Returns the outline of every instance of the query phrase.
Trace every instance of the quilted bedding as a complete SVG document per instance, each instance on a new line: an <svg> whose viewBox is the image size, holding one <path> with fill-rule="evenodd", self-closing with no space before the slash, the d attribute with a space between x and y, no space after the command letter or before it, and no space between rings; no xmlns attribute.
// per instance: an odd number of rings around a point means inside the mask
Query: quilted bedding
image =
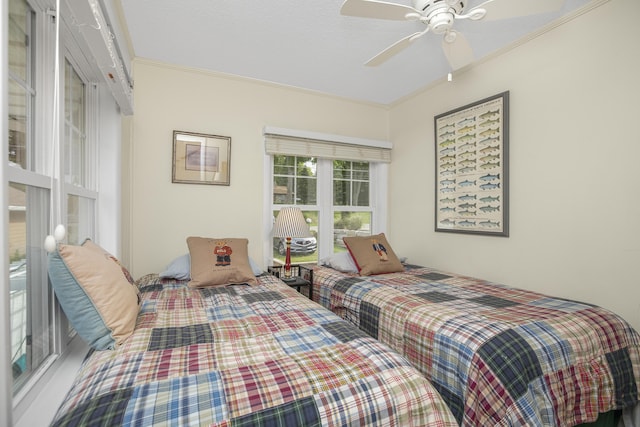
<svg viewBox="0 0 640 427"><path fill-rule="evenodd" d="M598 414L637 405L640 380L640 337L632 327L618 316L600 307L545 295L429 268L408 265L404 272L364 277L342 273L327 267L314 267L314 299L370 335L400 352L430 380L448 404L458 422L464 426L512 425L517 426L570 426L596 420Z"/></svg>
<svg viewBox="0 0 640 427"><path fill-rule="evenodd" d="M409 426L455 426L456 422L443 400L424 377L399 355L271 276L259 276L259 286L237 285L203 289L190 289L185 282L162 279L149 274L138 281L143 300L134 333L117 350L95 351L88 356L55 418L53 425L113 426L118 425L147 426L328 426L332 425Z"/></svg>

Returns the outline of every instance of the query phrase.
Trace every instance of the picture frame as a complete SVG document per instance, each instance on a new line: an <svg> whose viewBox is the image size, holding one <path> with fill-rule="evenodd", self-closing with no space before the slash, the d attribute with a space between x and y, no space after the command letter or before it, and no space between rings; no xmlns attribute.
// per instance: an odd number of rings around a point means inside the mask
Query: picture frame
<svg viewBox="0 0 640 427"><path fill-rule="evenodd" d="M181 183L215 185L230 185L230 171L231 137L183 131L173 130L173 139L172 183Z"/></svg>
<svg viewBox="0 0 640 427"><path fill-rule="evenodd" d="M508 237L509 233L509 92L505 91L439 115L434 117L435 151L435 232L464 233Z"/></svg>

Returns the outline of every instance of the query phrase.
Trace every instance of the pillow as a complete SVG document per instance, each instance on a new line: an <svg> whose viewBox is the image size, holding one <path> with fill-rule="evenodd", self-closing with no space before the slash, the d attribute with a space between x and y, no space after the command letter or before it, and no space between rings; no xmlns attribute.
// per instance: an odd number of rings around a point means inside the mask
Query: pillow
<svg viewBox="0 0 640 427"><path fill-rule="evenodd" d="M358 273L358 269L351 256L349 252L339 252L332 255L321 260L322 264L332 268L339 271L347 273Z"/></svg>
<svg viewBox="0 0 640 427"><path fill-rule="evenodd" d="M188 253L175 259L167 266L166 270L159 274L159 278L171 278L179 280L190 280L190 256ZM258 265L250 256L249 258L249 263L254 275L257 276L263 273L262 269Z"/></svg>
<svg viewBox="0 0 640 427"><path fill-rule="evenodd" d="M248 239L240 238L217 238L187 237L187 243L191 260L190 267L190 287L204 287L230 284L247 283L253 285L258 283L249 263L248 252Z"/></svg>
<svg viewBox="0 0 640 427"><path fill-rule="evenodd" d="M131 284L135 284L135 281L130 273L127 268L123 266L117 258L108 252L100 246L94 243L92 240L87 238L82 244L83 247L101 254L110 259L114 262L121 268L122 272L125 277Z"/></svg>
<svg viewBox="0 0 640 427"><path fill-rule="evenodd" d="M167 266L166 270L160 273L159 276L161 278L171 278L179 280L190 280L190 256L188 253L175 259Z"/></svg>
<svg viewBox="0 0 640 427"><path fill-rule="evenodd" d="M82 246L78 246L59 244L55 252L49 254L49 261L48 265L49 277L56 295L67 317L80 336L93 348L97 350L115 349L133 333L139 309L139 300L136 287L130 284L124 275L121 266L113 260L111 256L91 245L90 241L85 241Z"/></svg>
<svg viewBox="0 0 640 427"><path fill-rule="evenodd" d="M357 267L360 275L370 275L387 273L404 271L404 267L392 249L383 232L377 235L362 237L344 237L343 240Z"/></svg>

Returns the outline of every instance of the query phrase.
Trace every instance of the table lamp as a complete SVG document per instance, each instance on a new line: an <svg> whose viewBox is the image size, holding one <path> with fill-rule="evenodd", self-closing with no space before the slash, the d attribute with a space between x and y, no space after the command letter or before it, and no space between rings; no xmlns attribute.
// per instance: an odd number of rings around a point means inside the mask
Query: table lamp
<svg viewBox="0 0 640 427"><path fill-rule="evenodd" d="M279 212L276 218L273 229L273 237L286 238L286 255L284 269L284 277L280 277L283 281L292 280L291 273L291 268L290 249L292 237L307 237L311 236L311 232L300 208L294 207L284 207Z"/></svg>

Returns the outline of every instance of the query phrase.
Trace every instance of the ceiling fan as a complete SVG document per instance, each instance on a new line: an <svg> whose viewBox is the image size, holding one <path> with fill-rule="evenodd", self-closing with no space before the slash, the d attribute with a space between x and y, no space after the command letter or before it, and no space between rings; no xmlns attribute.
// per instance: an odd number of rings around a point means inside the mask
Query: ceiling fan
<svg viewBox="0 0 640 427"><path fill-rule="evenodd" d="M560 9L565 0L488 0L471 9L467 8L468 0L412 0L413 7L401 4L377 0L345 0L341 8L341 14L347 16L393 20L419 21L425 25L425 29L414 33L401 39L367 61L365 65L370 66L378 66L406 48L429 31L443 36L442 47L445 55L452 69L456 70L465 66L473 61L473 51L465 36L453 28L456 20L468 19L473 20L497 20L554 11Z"/></svg>

